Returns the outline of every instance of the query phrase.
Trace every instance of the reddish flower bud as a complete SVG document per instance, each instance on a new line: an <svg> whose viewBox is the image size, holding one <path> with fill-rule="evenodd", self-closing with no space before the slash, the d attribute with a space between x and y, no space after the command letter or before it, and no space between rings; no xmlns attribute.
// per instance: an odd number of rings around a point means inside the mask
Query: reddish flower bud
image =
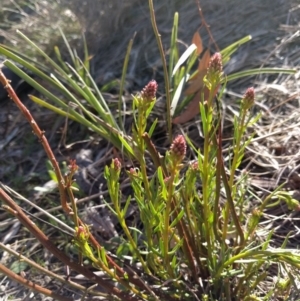
<svg viewBox="0 0 300 301"><path fill-rule="evenodd" d="M199 167L199 165L198 161L193 161L190 165L190 166L193 171L197 171Z"/></svg>
<svg viewBox="0 0 300 301"><path fill-rule="evenodd" d="M243 98L249 102L254 102L255 92L253 87L251 87L247 89L245 93Z"/></svg>
<svg viewBox="0 0 300 301"><path fill-rule="evenodd" d="M151 80L143 89L141 92L141 95L144 101L151 101L155 99L158 86L157 82L155 80Z"/></svg>
<svg viewBox="0 0 300 301"><path fill-rule="evenodd" d="M77 230L77 234L80 235L81 233L85 233L85 230L83 226L79 226L76 230Z"/></svg>
<svg viewBox="0 0 300 301"><path fill-rule="evenodd" d="M186 143L185 139L183 135L178 135L173 141L173 142L170 148L171 153L176 157L176 159L180 160L180 161L185 157L186 151Z"/></svg>
<svg viewBox="0 0 300 301"><path fill-rule="evenodd" d="M89 232L87 228L83 226L81 226L77 227L79 228L75 227L75 234L78 239L87 240L89 237Z"/></svg>
<svg viewBox="0 0 300 301"><path fill-rule="evenodd" d="M70 162L68 167L69 167L70 172L74 173L75 172L78 170L78 166L76 164L76 160L70 159L69 163Z"/></svg>
<svg viewBox="0 0 300 301"><path fill-rule="evenodd" d="M136 168L132 168L132 166L129 170L130 175L134 176L138 176L138 170Z"/></svg>
<svg viewBox="0 0 300 301"><path fill-rule="evenodd" d="M251 87L247 89L243 97L242 102L242 103L244 107L244 109L248 109L251 108L254 103L255 93L254 89L255 88Z"/></svg>
<svg viewBox="0 0 300 301"><path fill-rule="evenodd" d="M121 169L121 163L118 158L116 158L112 160L112 162L113 166L116 171L120 171Z"/></svg>
<svg viewBox="0 0 300 301"><path fill-rule="evenodd" d="M171 178L169 175L168 177L164 178L164 183L168 184Z"/></svg>
<svg viewBox="0 0 300 301"><path fill-rule="evenodd" d="M211 58L209 63L208 70L208 74L212 74L221 73L223 69L222 61L222 57L220 53L215 53Z"/></svg>

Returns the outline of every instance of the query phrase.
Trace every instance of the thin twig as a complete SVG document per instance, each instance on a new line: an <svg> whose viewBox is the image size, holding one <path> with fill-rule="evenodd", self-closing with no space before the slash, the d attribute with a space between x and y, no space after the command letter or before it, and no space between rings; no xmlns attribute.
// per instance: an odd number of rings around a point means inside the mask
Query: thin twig
<svg viewBox="0 0 300 301"><path fill-rule="evenodd" d="M86 287L83 286L79 284L69 280L67 280L63 277L45 268L33 261L6 246L0 242L0 248L8 253L17 257L22 261L26 262L38 271L45 274L46 275L50 276L52 279L56 279L66 285L68 285L82 291L86 291ZM89 289L89 293L95 295L103 295L103 293L97 292Z"/></svg>
<svg viewBox="0 0 300 301"><path fill-rule="evenodd" d="M73 301L74 299L72 298L64 297L53 292L53 291L43 287L27 279L20 276L9 269L0 263L0 273L2 273L7 276L11 279L17 282L33 291L40 293L53 298L54 300L65 301Z"/></svg>
<svg viewBox="0 0 300 301"><path fill-rule="evenodd" d="M111 283L105 280L98 276L88 269L70 259L65 253L58 249L46 235L27 217L19 206L0 188L0 199L7 205L11 208L14 214L19 220L31 233L34 236L38 239L40 243L62 262L67 265L78 273L82 274L89 279L107 290L109 294L114 294L121 298L125 298L125 300L137 301L138 299L129 295L128 293L123 292L117 288Z"/></svg>

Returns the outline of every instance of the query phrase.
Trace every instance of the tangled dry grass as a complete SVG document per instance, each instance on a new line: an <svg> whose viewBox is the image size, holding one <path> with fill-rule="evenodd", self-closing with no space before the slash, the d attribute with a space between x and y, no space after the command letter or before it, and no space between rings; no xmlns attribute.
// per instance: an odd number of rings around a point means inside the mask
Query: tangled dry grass
<svg viewBox="0 0 300 301"><path fill-rule="evenodd" d="M147 2L142 0L110 1L66 1L51 1L31 0L31 10L27 11L21 0L14 8L14 14L20 17L15 21L9 19L9 24L0 32L5 42L23 49L29 54L31 50L14 33L15 29L20 29L51 55L54 45L63 45L58 29L62 28L72 45L80 47L81 27L84 30L92 60L92 72L99 85L120 77L126 48L129 41L136 32L127 79L127 96L133 91L138 90L151 78L161 79L161 64L148 13ZM287 191L300 200L299 179L300 104L299 71L295 76L275 75L240 80L230 84L224 98L224 108L227 118L226 123L230 124L237 111L234 99L248 86L255 85L257 92L257 109L262 111L261 121L251 130L257 132L254 140L247 150L247 155L243 167L249 172L250 182L254 190L262 195L285 181ZM248 34L253 35L253 40L236 54L225 71L229 73L251 67L269 66L298 68L300 60L299 51L299 38L300 10L296 0L234 1L202 0L201 5L206 21L209 25L217 44L221 48ZM0 180L28 196L32 197L32 189L46 180L44 160L41 151L21 117L12 104L8 103L4 105L0 104ZM88 149L82 167L89 166L89 173L101 174L104 166L111 158L107 148L87 140L87 133L78 131L74 123L69 126L78 133L76 137L69 131L65 133L63 120L57 119L53 126L53 115L31 104L30 108L42 123L42 127L50 134L53 147L59 145L57 152L62 160L75 155L81 148ZM199 29L207 46L212 47L204 29L194 0L182 1L165 0L155 3L157 21L165 49L168 48L173 16L175 11L179 11L180 23L179 35L183 46L189 43L194 32ZM297 248L299 241L299 220L297 212L289 213L287 209L280 204L275 208L271 208L264 222L265 229L274 229L274 245L280 245L288 233L292 233L289 242L289 247ZM26 238L26 233L18 233L18 228L12 228L13 220L3 212L0 223L2 229L1 240L11 242L13 248L20 252L21 247L20 240ZM2 279L0 294L14 296L14 300L24 300L26 293L10 281ZM198 120L195 120L176 130L189 133L194 142L199 140ZM89 207L89 219L94 218L97 209L90 197L80 200ZM67 143L75 145L72 151L67 150L61 139L63 133L67 135ZM47 300L41 296L31 297L27 294L28 300ZM3 10L1 15L11 17L9 10ZM5 1L4 7L11 8L12 2ZM51 265L53 258L46 258L45 263ZM162 136L157 138L158 145L164 138L162 129ZM39 252L39 246L32 246L32 250ZM112 226L110 236L115 233ZM162 107L157 108L158 116ZM85 191L93 191L90 186ZM165 148L162 142L158 147ZM15 238L7 240L8 235ZM51 200L52 207L57 205ZM41 202L37 195L36 202ZM55 236L51 230L48 234ZM92 222L96 225L99 219ZM3 255L2 260L8 259ZM93 185L91 179L88 184Z"/></svg>

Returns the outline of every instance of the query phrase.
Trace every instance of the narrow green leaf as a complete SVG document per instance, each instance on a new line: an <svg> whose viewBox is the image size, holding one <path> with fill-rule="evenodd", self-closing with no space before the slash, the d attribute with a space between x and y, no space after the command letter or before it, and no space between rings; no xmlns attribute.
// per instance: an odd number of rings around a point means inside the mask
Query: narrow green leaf
<svg viewBox="0 0 300 301"><path fill-rule="evenodd" d="M153 122L150 128L148 133L150 138L151 138L152 135L158 122L158 121L157 117Z"/></svg>
<svg viewBox="0 0 300 301"><path fill-rule="evenodd" d="M83 40L84 52L84 60L83 62L86 70L90 71L90 59L88 51L88 47L84 33L82 36Z"/></svg>
<svg viewBox="0 0 300 301"><path fill-rule="evenodd" d="M53 169L52 162L51 164L50 160L47 160L46 163L47 170L49 175L51 179L52 180L56 182L57 184L57 178L56 174Z"/></svg>
<svg viewBox="0 0 300 301"><path fill-rule="evenodd" d="M60 106L66 109L68 106L57 97L42 86L29 76L23 71L11 62L7 60L4 63L5 67L6 66L22 78L26 79L26 83L27 82L35 89L41 93L46 96L51 100L56 103Z"/></svg>
<svg viewBox="0 0 300 301"><path fill-rule="evenodd" d="M104 110L95 96L92 92L91 90L85 83L81 77L77 72L72 66L68 65L70 69L76 76L79 81L82 85L83 86L79 86L75 81L70 82L75 90L82 95L83 98L97 111L99 115L102 119L110 124L110 125L115 127L116 125L111 114L107 114Z"/></svg>
<svg viewBox="0 0 300 301"><path fill-rule="evenodd" d="M134 157L134 152L132 148L124 138L124 136L123 135L119 135L119 138L123 147Z"/></svg>
<svg viewBox="0 0 300 301"><path fill-rule="evenodd" d="M58 60L64 69L66 73L67 72L69 71L67 66L63 60L59 49L56 45L54 48L54 51Z"/></svg>
<svg viewBox="0 0 300 301"><path fill-rule="evenodd" d="M8 51L4 48L0 47L0 53L20 64L31 71L38 76L54 87L60 92L64 94L64 96L68 97L70 95L65 95L64 91L62 91L61 86L56 83L52 78L32 65L28 63L24 60L19 57ZM19 76L35 89L37 88L32 84L37 82L31 78L31 77L19 68L14 64L8 60L7 60L3 62L5 66L6 66Z"/></svg>
<svg viewBox="0 0 300 301"><path fill-rule="evenodd" d="M122 120L122 112L123 96L123 92L125 84L126 75L128 67L129 60L133 44L134 38L134 37L131 39L130 39L126 52L123 65L122 74L120 83L119 98L118 105L119 123L119 128L123 130L124 130L124 126L125 120L126 119Z"/></svg>
<svg viewBox="0 0 300 301"><path fill-rule="evenodd" d="M174 114L177 107L178 102L182 94L183 90L184 87L190 76L188 74L182 78L175 92L174 96L172 100L171 107L171 116L173 117Z"/></svg>
<svg viewBox="0 0 300 301"><path fill-rule="evenodd" d="M184 210L181 210L174 220L172 222L170 226L170 228L175 227L178 222L180 221L184 214Z"/></svg>
<svg viewBox="0 0 300 301"><path fill-rule="evenodd" d="M172 73L172 78L182 64L184 64L187 59L197 50L197 48L195 44L193 44L189 46L179 59L177 63L174 68L173 72Z"/></svg>
<svg viewBox="0 0 300 301"><path fill-rule="evenodd" d="M53 74L52 76L55 80L60 86L62 90L64 90L67 95L69 95L69 98L72 99L73 102L76 103L77 106L80 107L83 112L90 118L95 121L95 119L93 117L92 113L88 110L87 109L75 96L71 93L69 89L67 89ZM74 81L74 83L78 88L79 91L80 89L80 88Z"/></svg>
<svg viewBox="0 0 300 301"><path fill-rule="evenodd" d="M131 196L128 196L128 197L125 204L124 208L122 210L123 215L124 214L125 217L126 215L126 213L131 202Z"/></svg>
<svg viewBox="0 0 300 301"><path fill-rule="evenodd" d="M296 69L275 68L259 68L257 69L250 69L235 73L227 76L226 79L228 82L234 80L242 78L242 77L251 76L262 74L296 74Z"/></svg>
<svg viewBox="0 0 300 301"><path fill-rule="evenodd" d="M220 52L222 56L223 64L226 64L229 60L231 55L243 44L251 40L253 38L249 35L231 44L222 50Z"/></svg>
<svg viewBox="0 0 300 301"><path fill-rule="evenodd" d="M103 262L105 266L108 266L107 258L106 257L106 252L104 248L102 247L100 250L101 261Z"/></svg>
<svg viewBox="0 0 300 301"><path fill-rule="evenodd" d="M178 31L179 13L178 15L177 11L174 15L174 19L173 24L171 36L170 48L169 65L169 75L170 81L172 80L172 72L175 60L176 61L177 61L178 55L177 41ZM170 84L172 88L172 83L171 81Z"/></svg>
<svg viewBox="0 0 300 301"><path fill-rule="evenodd" d="M103 97L103 96L98 87L96 83L92 77L90 73L87 69L86 71L87 76L89 79L90 84L91 82L92 88L93 88L95 92L95 96L100 103L106 113L112 115L112 114L107 104L107 103Z"/></svg>
<svg viewBox="0 0 300 301"><path fill-rule="evenodd" d="M74 65L75 67L76 65L76 61L73 51L72 51L69 43L61 28L60 27L58 28L61 35L67 48L71 59Z"/></svg>
<svg viewBox="0 0 300 301"><path fill-rule="evenodd" d="M159 181L161 187L165 187L164 178L163 171L161 167L160 166L157 170L157 177Z"/></svg>
<svg viewBox="0 0 300 301"><path fill-rule="evenodd" d="M188 61L186 68L186 73L190 73L194 65L198 58L196 50L195 52L193 52Z"/></svg>
<svg viewBox="0 0 300 301"><path fill-rule="evenodd" d="M56 70L66 77L67 78L68 76L66 72L56 63L42 50L34 43L21 32L22 31L17 30L17 32L24 40L41 54L54 68Z"/></svg>

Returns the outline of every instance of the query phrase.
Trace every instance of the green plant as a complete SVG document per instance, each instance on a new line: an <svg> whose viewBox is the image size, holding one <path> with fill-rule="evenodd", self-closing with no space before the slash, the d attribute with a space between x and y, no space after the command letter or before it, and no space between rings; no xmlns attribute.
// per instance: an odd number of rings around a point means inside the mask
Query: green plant
<svg viewBox="0 0 300 301"><path fill-rule="evenodd" d="M204 138L203 150L195 149L198 158L182 173L183 161L186 151L185 138L181 135L175 138L165 157L159 155L150 141L152 131L145 133L147 117L156 98L147 98L143 92L134 98L134 106L138 108L135 120L133 139L137 144L135 151L139 167L127 172L134 192L133 197L128 197L125 206L120 205L122 198L119 185L121 164L116 158L105 172L112 204L110 209L118 219L124 231L124 241L119 246L117 252L120 256L130 255L133 261L140 261L144 273L155 277L151 284L152 291L147 298L140 290L140 296L150 300L160 295L154 288L162 282L169 282L164 288L166 300L182 299L189 300L201 299L216 300L264 300L257 287L268 275L267 270L274 264L283 267L290 263L294 268L299 269L300 258L296 253L283 247L276 249L270 248L271 232L266 241L258 241L255 236L264 209L279 192L274 192L249 212L249 201L245 175L238 179L235 174L241 163L246 146L251 142L252 137L244 138L245 130L260 117L249 118L249 112L254 103L254 89L249 88L241 101L240 116L234 120L234 137L227 167L223 162L220 106L215 103L212 96L199 104ZM204 81L209 90L213 91L222 82L221 63L221 56L217 53L211 59L207 74ZM143 238L140 237L141 229L127 227L125 217L131 199L136 200L143 226ZM155 174L148 176L146 169L146 152L147 144L156 168ZM95 249L92 253L86 243L89 235L86 229L85 236L79 237L82 252L94 259ZM295 210L300 204L294 199L291 209ZM154 87L155 83L149 83L144 90ZM269 297L277 294L275 289L269 292ZM201 190L195 183L201 183ZM288 198L283 199L288 202Z"/></svg>
<svg viewBox="0 0 300 301"><path fill-rule="evenodd" d="M135 168L126 171L133 193L126 197L125 205L119 183L122 165L119 159L113 159L110 165L104 169L111 203L107 200L107 206L118 220L123 232L116 249L109 250L96 241L88 226L83 223L78 215L76 202L73 193L73 175L79 167L71 160L68 173L63 175L44 134L24 106L17 97L4 76L0 72L0 80L25 116L44 147L53 167L58 184L62 206L69 218L73 221L74 229L67 228L79 253L79 263L73 261L53 244L29 219L1 188L0 197L5 204L5 209L19 219L40 242L64 263L105 289L107 293L102 293L71 284L85 294L103 295L108 299L135 300L269 300L279 293L287 297L292 282L300 265L300 256L292 250L285 249L286 240L280 248L271 248L272 230L262 242L255 235L266 207L274 205L279 200L286 202L291 210L298 209L300 203L278 189L259 201L257 206L251 206L251 194L247 186L247 174L241 174L238 178L237 171L241 166L245 150L254 136L246 136L246 129L251 127L260 116L252 116L251 108L254 104L254 88L249 88L241 100L239 115L234 119L232 143L227 152L223 149L221 97L227 80L222 69L231 54L243 40L221 52L208 57L207 66L197 70L201 75L201 82L198 93L197 108L200 113L204 143L201 149L196 148L187 136L181 135L174 138L170 147L164 156L159 153L151 140L157 124L156 120L149 124L150 116L156 101L157 82L152 81L134 98L132 107L134 119L131 136L121 130L121 117L117 122L88 71L88 55L82 63L72 52L73 67L61 61L62 68L43 53L57 73L51 77L4 47L0 48L1 53L23 65L57 89L66 98L65 102L28 76L8 60L5 64L53 101L54 106L32 95L32 100L95 131L135 162ZM177 22L175 17L169 68L165 68L165 77L173 89L171 95L169 90L168 130L171 131L171 117L175 112L179 97L200 51L199 44L190 48L180 58L175 43ZM277 281L266 297L260 293L259 286L268 276L268 269L277 264L279 272ZM125 215L133 199L137 204L141 225L128 226ZM88 258L95 268L104 272L109 279L98 276L80 262ZM196 158L185 166L187 146L196 153ZM0 264L0 271L13 278L13 273ZM147 167L150 161L154 166L154 173L149 174ZM68 300L65 296L54 296L59 300ZM252 70L244 73L251 76L257 72ZM288 270L289 280L281 271ZM46 291L36 287L39 291L49 295ZM34 290L34 285L27 283L30 288ZM80 96L84 101L79 101L76 96ZM115 251L117 258L110 253ZM187 66L182 65L188 60Z"/></svg>

